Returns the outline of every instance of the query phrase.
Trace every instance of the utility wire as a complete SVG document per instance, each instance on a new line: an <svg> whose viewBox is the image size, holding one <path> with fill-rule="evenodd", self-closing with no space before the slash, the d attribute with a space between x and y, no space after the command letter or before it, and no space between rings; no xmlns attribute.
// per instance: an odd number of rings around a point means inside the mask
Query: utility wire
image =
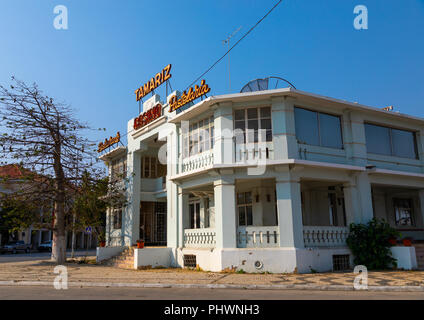
<svg viewBox="0 0 424 320"><path fill-rule="evenodd" d="M283 0L279 0L260 20L243 35L229 50L214 63L204 72L185 89L186 91L189 88L199 80L205 75L221 61L231 50L235 47L252 31L273 11L282 1Z"/></svg>
<svg viewBox="0 0 424 320"><path fill-rule="evenodd" d="M185 90L186 91L187 90L205 75L219 63L231 50L235 47L252 31L273 11L282 1L283 0L279 0L261 19L257 21L257 23L248 30L231 48L222 56L215 62L204 72L189 85ZM133 129L124 134L127 136L132 132L135 130Z"/></svg>

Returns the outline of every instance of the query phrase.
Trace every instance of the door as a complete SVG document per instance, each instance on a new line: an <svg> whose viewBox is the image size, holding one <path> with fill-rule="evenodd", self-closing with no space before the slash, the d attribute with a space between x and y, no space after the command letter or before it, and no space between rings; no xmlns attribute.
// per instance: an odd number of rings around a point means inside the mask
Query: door
<svg viewBox="0 0 424 320"><path fill-rule="evenodd" d="M196 229L200 228L200 201L194 201L190 203L189 204L190 224L190 229Z"/></svg>

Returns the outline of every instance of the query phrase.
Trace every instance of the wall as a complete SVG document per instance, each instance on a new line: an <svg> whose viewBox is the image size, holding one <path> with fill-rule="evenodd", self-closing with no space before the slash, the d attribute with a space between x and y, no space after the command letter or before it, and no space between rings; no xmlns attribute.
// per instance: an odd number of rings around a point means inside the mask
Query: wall
<svg viewBox="0 0 424 320"><path fill-rule="evenodd" d="M152 248L134 249L134 269L137 269L145 267L147 268L170 267L171 263L172 248L164 248Z"/></svg>
<svg viewBox="0 0 424 320"><path fill-rule="evenodd" d="M97 247L96 252L96 262L100 262L111 258L118 255L123 251L125 247L121 246L116 246L118 247Z"/></svg>

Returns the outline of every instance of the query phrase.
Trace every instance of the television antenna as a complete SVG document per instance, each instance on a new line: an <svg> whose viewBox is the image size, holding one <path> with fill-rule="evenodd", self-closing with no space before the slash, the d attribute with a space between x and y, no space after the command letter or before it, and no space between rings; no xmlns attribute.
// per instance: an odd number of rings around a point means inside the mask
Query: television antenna
<svg viewBox="0 0 424 320"><path fill-rule="evenodd" d="M241 30L242 26L241 26L237 29L230 35L224 40L222 40L223 45L225 46L227 43L228 47L228 50L230 50L230 42L231 38L235 36L235 34L236 34ZM229 92L231 92L231 84L230 67L230 55L228 52L228 63L229 81Z"/></svg>

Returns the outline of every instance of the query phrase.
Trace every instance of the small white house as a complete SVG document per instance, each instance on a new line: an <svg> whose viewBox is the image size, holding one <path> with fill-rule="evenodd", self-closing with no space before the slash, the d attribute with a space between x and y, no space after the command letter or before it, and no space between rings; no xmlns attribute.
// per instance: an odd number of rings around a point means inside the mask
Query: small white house
<svg viewBox="0 0 424 320"><path fill-rule="evenodd" d="M121 247L135 244L140 238L148 248L135 251L135 267L144 265L197 266L204 270L217 271L242 269L247 272L303 272L338 270L352 264L353 258L345 243L350 222L368 222L373 217L384 218L405 236L411 236L416 243L424 238L424 119L287 88L207 97L196 103L169 113L169 99L177 93L172 93L164 103L157 94L145 102L140 116L128 122L128 146L115 148L99 157L108 164L110 174L125 173L128 180L126 191L129 203L126 207L110 209L107 219L107 247ZM151 117L151 106L160 106L160 114ZM407 248L406 259L415 260L414 250Z"/></svg>

